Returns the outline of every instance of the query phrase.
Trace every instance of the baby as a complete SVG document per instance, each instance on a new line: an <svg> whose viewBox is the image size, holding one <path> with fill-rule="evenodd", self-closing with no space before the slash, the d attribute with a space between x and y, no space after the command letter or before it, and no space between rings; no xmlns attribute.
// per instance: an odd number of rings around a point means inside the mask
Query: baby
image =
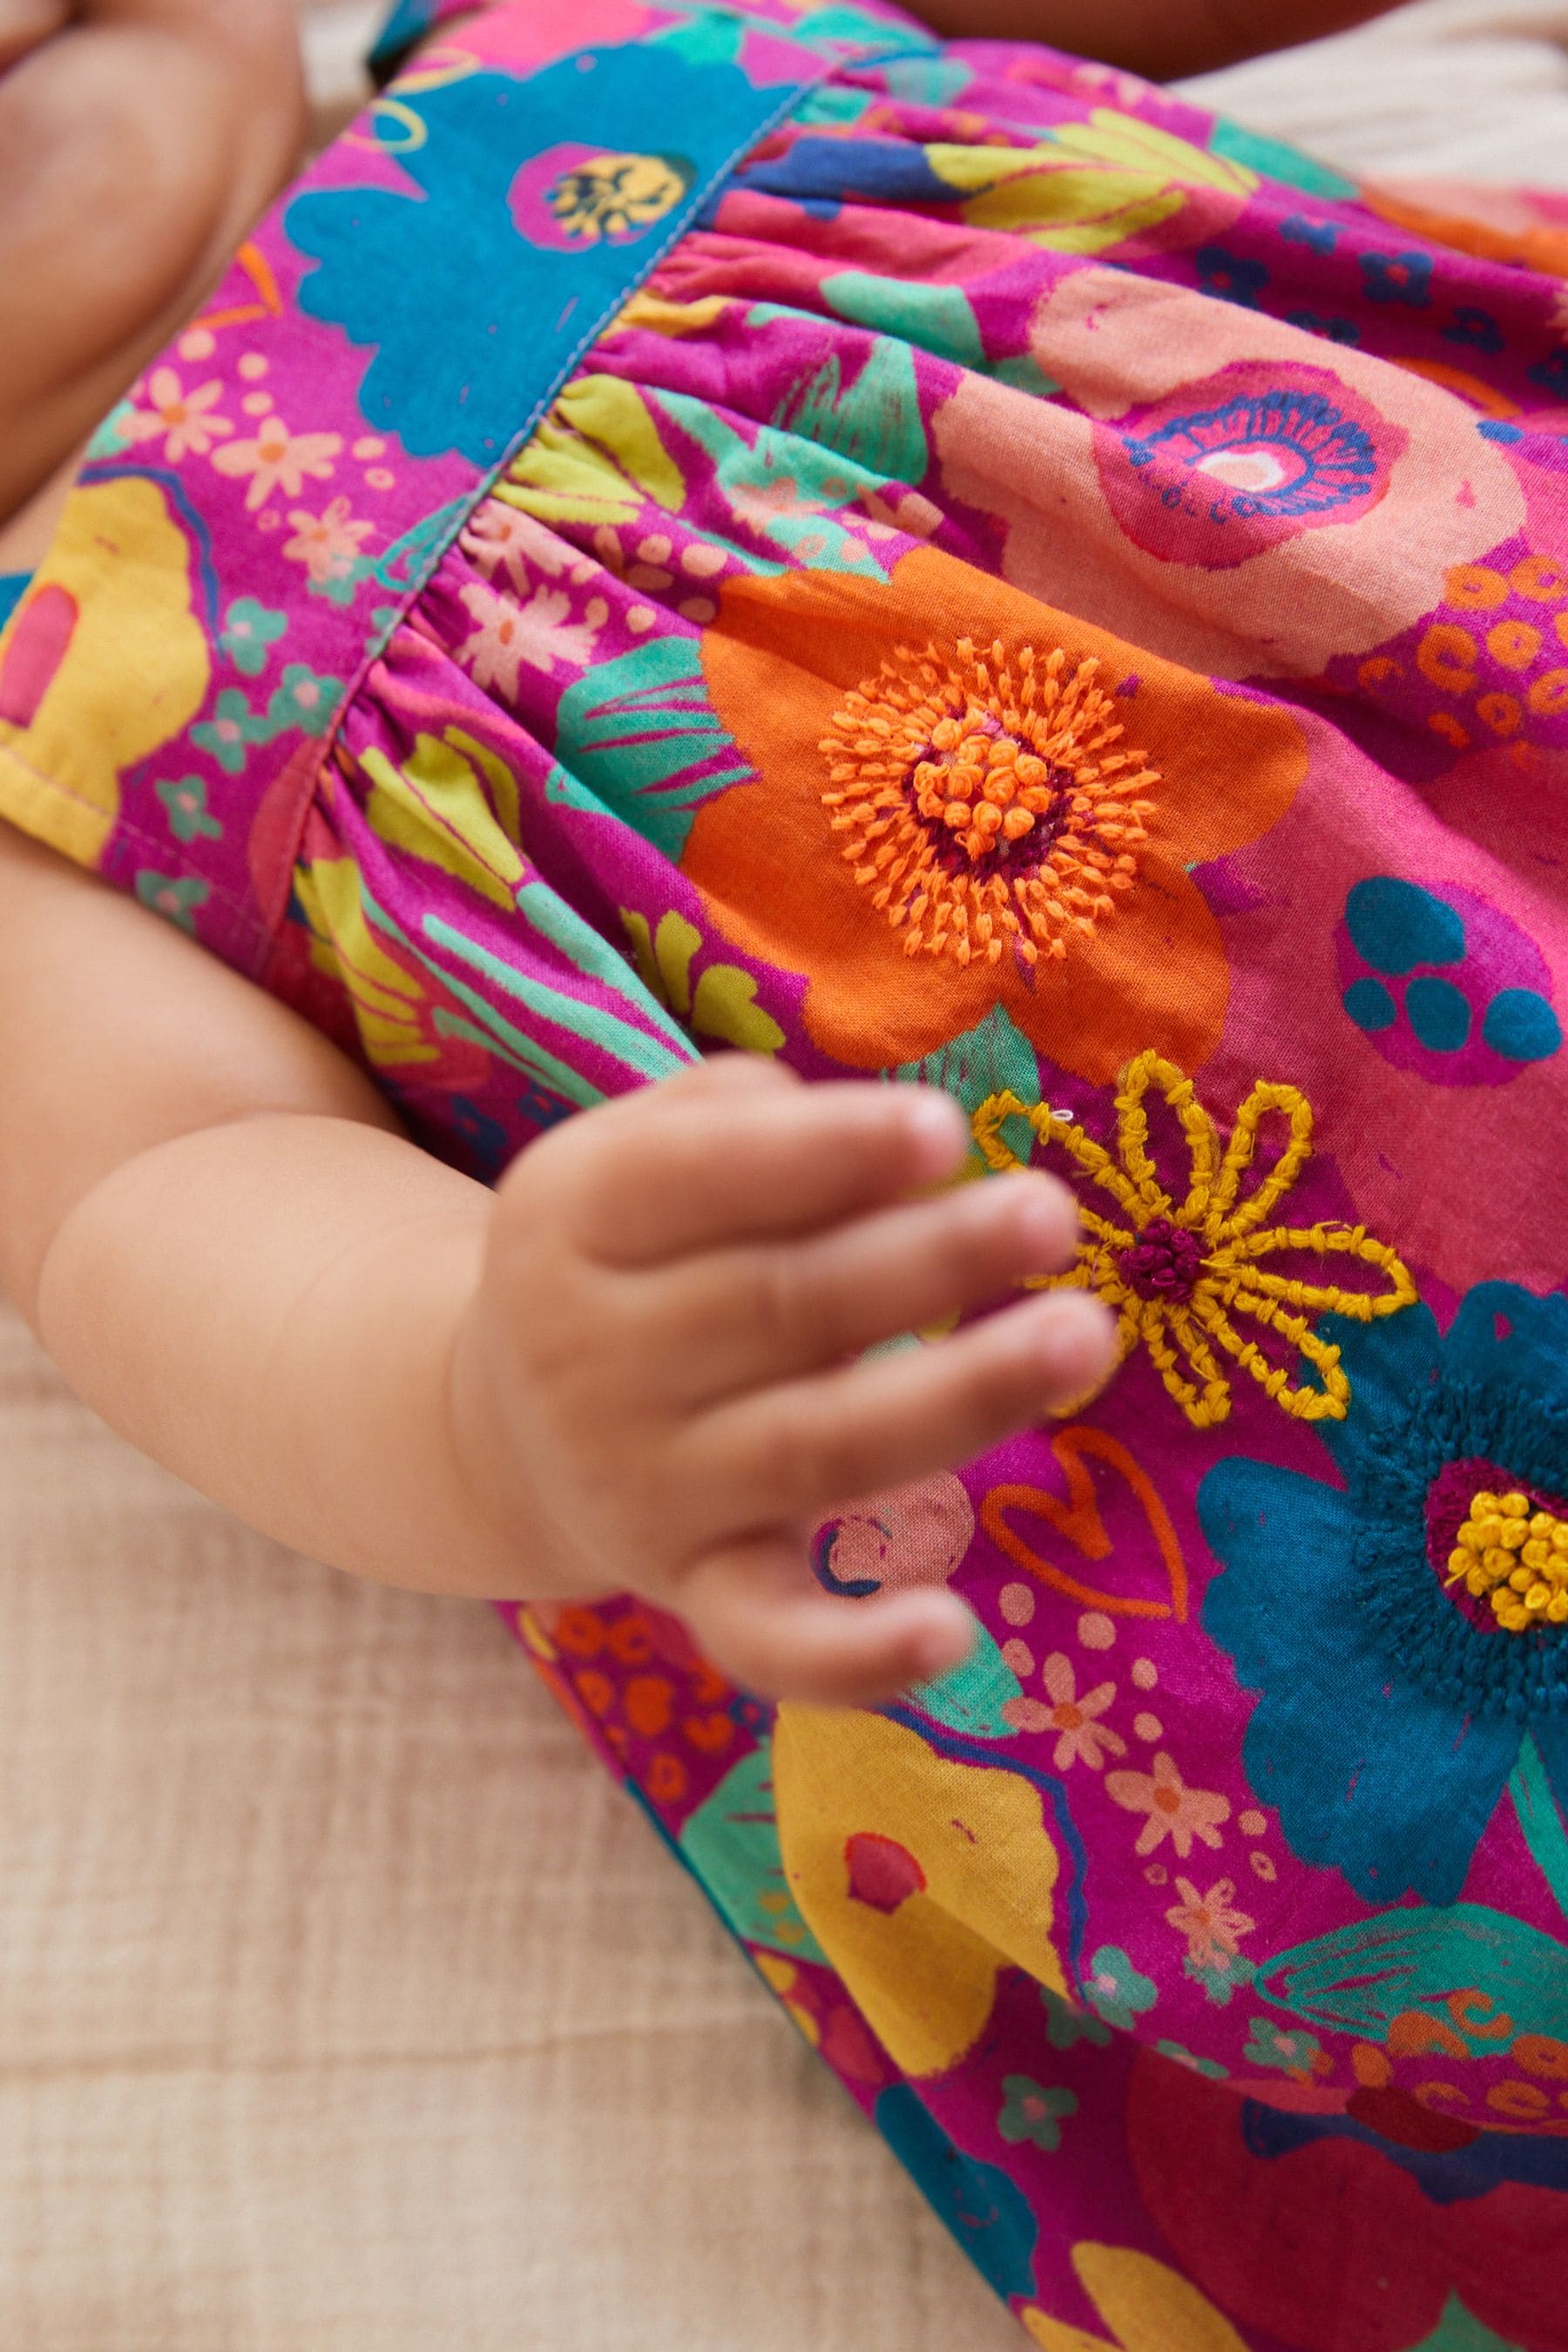
<svg viewBox="0 0 1568 2352"><path fill-rule="evenodd" d="M884 0L522 0L400 8L374 109L258 227L300 136L289 12L255 0L0 4L0 570L24 575L0 652L0 1277L80 1394L142 1448L274 1537L360 1575L492 1601L1038 2342L1347 2352L1339 2313L1378 2309L1377 2352L1436 2344L1447 2313L1531 2352L1565 2345L1559 2116L1568 2025L1553 1972L1568 1856L1568 1315L1561 1226L1568 847L1568 345L1552 239L1434 219L1145 84L1257 47L1258 12L1216 0L931 0L921 24ZM1301 0L1268 12L1279 43L1377 12Z"/></svg>

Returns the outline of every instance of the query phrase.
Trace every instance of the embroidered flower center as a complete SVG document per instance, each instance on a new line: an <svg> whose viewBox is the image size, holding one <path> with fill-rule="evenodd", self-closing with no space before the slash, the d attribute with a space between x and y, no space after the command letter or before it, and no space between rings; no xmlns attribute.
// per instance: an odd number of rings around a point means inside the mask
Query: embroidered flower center
<svg viewBox="0 0 1568 2352"><path fill-rule="evenodd" d="M1065 958L1072 934L1089 936L1134 883L1153 804L1144 794L1160 781L1141 752L1120 749L1125 732L1091 656L1070 667L1061 648L1041 659L1031 646L1010 657L998 640L984 658L967 637L947 654L931 643L922 656L903 647L844 702L820 748L829 766L824 801L858 881L904 937L904 950L998 961L1007 947L1026 963Z"/></svg>
<svg viewBox="0 0 1568 2352"><path fill-rule="evenodd" d="M1180 1304L1192 1298L1203 1279L1205 1259L1201 1237L1166 1218L1156 1218L1142 1229L1132 1246L1121 1253L1117 1264L1127 1286L1141 1298L1155 1303Z"/></svg>
<svg viewBox="0 0 1568 2352"><path fill-rule="evenodd" d="M1448 1558L1447 1584L1462 1584L1472 1600L1489 1606L1498 1624L1511 1633L1568 1623L1568 1521L1534 1503L1524 1491L1475 1492Z"/></svg>

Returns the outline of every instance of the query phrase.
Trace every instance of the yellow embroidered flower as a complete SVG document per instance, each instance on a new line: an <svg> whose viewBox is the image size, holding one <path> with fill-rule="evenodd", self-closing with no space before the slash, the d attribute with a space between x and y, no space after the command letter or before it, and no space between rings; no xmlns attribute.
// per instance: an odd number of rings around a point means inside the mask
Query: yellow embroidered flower
<svg viewBox="0 0 1568 2352"><path fill-rule="evenodd" d="M747 1052L775 1055L785 1042L784 1031L755 1003L756 984L753 977L734 964L710 963L692 982L692 963L704 942L698 929L674 910L665 914L654 934L645 915L622 909L622 920L631 940L640 976L650 994L698 1035L714 1038Z"/></svg>
<svg viewBox="0 0 1568 2352"><path fill-rule="evenodd" d="M1019 2314L1026 2330L1046 2352L1247 2352L1239 2335L1198 2290L1154 2258L1135 2252L1086 2242L1074 2247L1072 2264L1080 2283L1111 2333L1110 2342L1056 2320L1038 2309L1027 2308Z"/></svg>
<svg viewBox="0 0 1568 2352"><path fill-rule="evenodd" d="M1294 1087L1260 1082L1241 1107L1227 1147L1184 1073L1150 1051L1132 1063L1121 1080L1115 1157L1078 1125L1058 1123L1046 1106L1026 1106L1012 1093L991 1097L974 1114L973 1133L988 1166L1000 1172L1020 1164L1000 1133L1008 1118L1024 1116L1043 1145L1058 1144L1119 1213L1110 1217L1080 1202L1084 1240L1074 1269L1031 1286L1087 1288L1118 1311L1121 1359L1145 1345L1168 1392L1196 1428L1212 1428L1227 1419L1233 1403L1231 1366L1245 1370L1286 1412L1304 1421L1345 1418L1351 1391L1338 1347L1314 1331L1314 1321L1330 1313L1369 1323L1415 1303L1415 1286L1394 1251L1360 1228L1321 1221L1308 1227L1268 1223L1300 1179L1312 1149L1313 1113L1304 1096ZM1181 1129L1191 1166L1184 1199L1165 1191L1148 1149L1150 1088L1162 1097ZM1332 1261L1384 1277L1384 1288L1357 1288L1273 1268L1270 1259ZM1272 1163L1244 1193L1257 1160L1262 1122L1272 1114L1289 1121L1289 1137ZM1295 1377L1299 1357L1317 1378L1313 1386Z"/></svg>

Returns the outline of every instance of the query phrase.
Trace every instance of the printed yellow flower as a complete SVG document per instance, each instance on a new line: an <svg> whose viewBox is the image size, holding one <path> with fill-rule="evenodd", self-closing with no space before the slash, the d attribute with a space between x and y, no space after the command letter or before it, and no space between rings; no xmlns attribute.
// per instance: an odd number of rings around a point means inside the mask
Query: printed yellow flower
<svg viewBox="0 0 1568 2352"><path fill-rule="evenodd" d="M1058 1145L1115 1208L1114 1217L1080 1202L1084 1242L1071 1271L1032 1286L1089 1289L1118 1312L1121 1360L1145 1345L1167 1391L1195 1428L1212 1428L1228 1418L1234 1400L1230 1366L1243 1369L1289 1414L1303 1421L1345 1418L1351 1392L1338 1347L1313 1329L1318 1318L1333 1314L1364 1323L1396 1313L1417 1298L1414 1282L1394 1249L1358 1228L1322 1220L1307 1226L1268 1222L1297 1183L1312 1152L1313 1113L1305 1097L1294 1087L1260 1082L1241 1107L1227 1146L1185 1074L1151 1051L1135 1060L1122 1076L1115 1156L1076 1124L1063 1125L1042 1105L1026 1106L1010 1092L989 1097L973 1116L975 1139L989 1167L1000 1172L1020 1164L1000 1132L1008 1118L1026 1117L1043 1146ZM1151 1089L1177 1122L1189 1160L1184 1199L1166 1191L1149 1150ZM1288 1137L1270 1165L1257 1172L1260 1131L1270 1116L1288 1121ZM1348 1280L1324 1281L1325 1261L1337 1262ZM1316 1378L1312 1386L1297 1377L1299 1358ZM1357 1270L1378 1287L1352 1287Z"/></svg>
<svg viewBox="0 0 1568 2352"><path fill-rule="evenodd" d="M1072 2267L1111 2335L1109 2342L1056 2320L1036 2308L1020 2314L1026 2330L1046 2352L1247 2352L1239 2335L1197 2289L1153 2258L1136 2252L1084 2242L1074 2248Z"/></svg>
<svg viewBox="0 0 1568 2352"><path fill-rule="evenodd" d="M640 977L650 993L697 1035L717 1039L747 1052L774 1055L785 1043L784 1031L755 1003L756 984L752 975L728 963L709 964L692 982L692 965L704 942L698 929L674 910L665 915L653 933L645 915L622 909L622 921L631 940Z"/></svg>
<svg viewBox="0 0 1568 2352"><path fill-rule="evenodd" d="M1182 225L1190 233L1213 236L1230 223L1260 183L1247 166L1208 152L1146 122L1100 108L1085 122L1061 125L1033 148L934 145L925 149L928 163L940 178L969 195L963 216L976 226L1013 231L1055 251L1084 255L1102 253L1191 209L1194 218Z"/></svg>

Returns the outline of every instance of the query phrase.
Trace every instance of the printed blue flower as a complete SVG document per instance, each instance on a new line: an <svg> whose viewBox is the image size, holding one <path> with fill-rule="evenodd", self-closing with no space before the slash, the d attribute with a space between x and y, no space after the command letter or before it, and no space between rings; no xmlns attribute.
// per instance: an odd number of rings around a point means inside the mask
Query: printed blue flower
<svg viewBox="0 0 1568 2352"><path fill-rule="evenodd" d="M1363 254L1360 257L1365 296L1373 302L1423 308L1428 304L1434 264L1431 256L1415 249L1394 255Z"/></svg>
<svg viewBox="0 0 1568 2352"><path fill-rule="evenodd" d="M400 91L396 103L422 134L398 154L408 192L381 186L315 191L297 198L285 217L286 235L315 264L300 287L300 308L372 353L360 394L363 416L421 457L458 449L479 467L497 465L533 408L697 209L708 181L773 120L788 91L756 87L738 66L655 42L570 55L521 81L505 72L481 71L436 88ZM423 277L444 290L439 324L405 299L408 284ZM677 125L685 153L649 155L644 146L649 122Z"/></svg>
<svg viewBox="0 0 1568 2352"><path fill-rule="evenodd" d="M1260 308L1259 297L1269 281L1270 272L1263 262L1237 255L1216 244L1201 247L1194 257L1196 270L1205 293L1250 309Z"/></svg>
<svg viewBox="0 0 1568 2352"><path fill-rule="evenodd" d="M1205 1600L1204 1626L1233 1660L1240 1685L1261 1694L1244 1743L1247 1777L1303 1861L1337 1868L1364 1900L1394 1903L1409 1891L1437 1906L1454 1903L1529 1735L1559 1799L1568 1795L1568 1626L1509 1632L1446 1580L1447 1562L1471 1494L1523 1491L1542 1509L1568 1516L1568 1299L1494 1282L1469 1293L1445 1337L1425 1306L1373 1327L1330 1317L1320 1329L1341 1348L1354 1402L1345 1422L1313 1424L1343 1485L1238 1456L1221 1463L1204 1482L1198 1503L1205 1536L1224 1567Z"/></svg>

